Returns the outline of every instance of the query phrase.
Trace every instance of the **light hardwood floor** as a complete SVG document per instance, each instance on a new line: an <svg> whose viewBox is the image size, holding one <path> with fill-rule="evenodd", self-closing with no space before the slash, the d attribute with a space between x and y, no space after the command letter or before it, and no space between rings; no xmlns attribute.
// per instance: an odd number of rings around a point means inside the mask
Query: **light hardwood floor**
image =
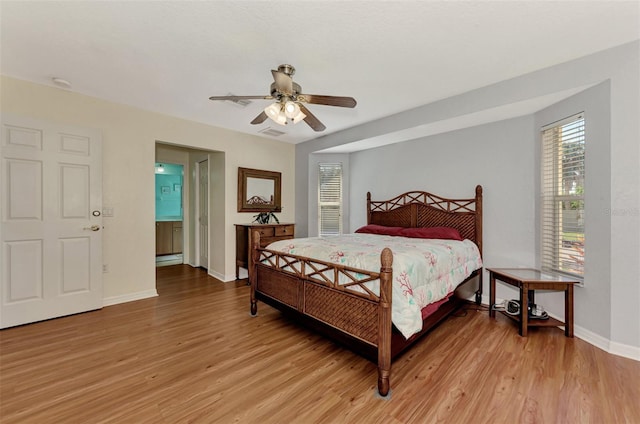
<svg viewBox="0 0 640 424"><path fill-rule="evenodd" d="M487 312L469 308L448 319L392 364L390 401L375 397L376 365L283 318L279 312L259 302L257 318L249 315L249 288L242 282L222 283L186 265L157 268L159 297L107 307L101 310L0 331L0 423L24 423L437 423L640 423L640 362L611 355L578 339L569 339L557 328L531 329L528 338L521 338L506 317L490 320Z"/></svg>

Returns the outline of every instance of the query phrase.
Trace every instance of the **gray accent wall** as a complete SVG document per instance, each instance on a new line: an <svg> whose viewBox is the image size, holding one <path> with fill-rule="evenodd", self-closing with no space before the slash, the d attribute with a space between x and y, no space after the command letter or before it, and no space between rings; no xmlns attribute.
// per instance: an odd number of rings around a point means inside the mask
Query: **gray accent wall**
<svg viewBox="0 0 640 424"><path fill-rule="evenodd" d="M565 99L519 116L410 140L395 144L349 154L350 179L349 226L352 230L365 223L365 195L369 190L375 199L385 199L409 190L423 189L448 197L471 197L476 183L484 186L484 266L539 266L539 126L585 110L587 144L586 195L586 265L584 287L576 287L575 302L576 335L608 351L640 360L640 40L624 45L422 106L412 110L296 145L296 234L304 237L313 207L309 170L310 155L320 150L371 137L377 137L497 108L506 109L526 100L567 92ZM562 296L556 292L539 297L539 301L553 315L563 317ZM516 296L505 287L498 290L498 297ZM489 290L485 278L485 295Z"/></svg>
<svg viewBox="0 0 640 424"><path fill-rule="evenodd" d="M488 124L351 154L351 229L366 224L366 192L370 190L373 200L385 200L407 191L425 190L447 198L474 198L475 186L479 184L483 186L483 246L485 264L497 266L510 264L516 266L534 265L535 253L533 248L535 241L535 203L533 174L534 162L533 117L527 116Z"/></svg>
<svg viewBox="0 0 640 424"><path fill-rule="evenodd" d="M611 314L599 314L592 311L607 309L611 302L612 285L611 280L611 216L607 211L611 203L610 82L606 81L545 109L535 114L535 127L537 131L544 126L580 112L584 112L585 124L585 221L585 286L575 288L574 297L575 320L583 327L608 339L611 337ZM551 311L562 312L564 308L563 297L544 293L537 297L537 301ZM534 180L536 185L535 193L540 193L541 170L540 163L541 148L535 150ZM541 264L539 236L536 240L536 265ZM540 230L540 218L538 214L535 221L536 235ZM540 197L536 197L536 211L540 210Z"/></svg>

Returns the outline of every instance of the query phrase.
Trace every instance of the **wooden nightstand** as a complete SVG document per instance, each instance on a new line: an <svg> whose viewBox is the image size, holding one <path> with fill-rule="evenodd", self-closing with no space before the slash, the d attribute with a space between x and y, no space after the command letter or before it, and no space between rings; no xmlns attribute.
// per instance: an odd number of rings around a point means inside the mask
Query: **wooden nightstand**
<svg viewBox="0 0 640 424"><path fill-rule="evenodd" d="M236 228L236 279L239 279L239 267L246 268L251 274L252 262L252 258L249 251L252 244L252 233L257 229L260 233L260 246L263 247L275 241L294 238L295 234L295 224L291 223L281 223L277 224L235 224Z"/></svg>
<svg viewBox="0 0 640 424"><path fill-rule="evenodd" d="M524 268L487 268L490 276L490 306L489 311L490 317L495 318L496 311L493 307L495 303L495 287L496 279L520 289L520 315L510 315L503 311L498 311L520 323L520 336L526 337L528 327L541 326L564 326L566 337L573 337L573 290L574 284L579 284L578 280L563 276L542 272L540 270ZM535 303L535 290L556 290L565 292L565 323L550 317L546 319L529 319L527 305Z"/></svg>

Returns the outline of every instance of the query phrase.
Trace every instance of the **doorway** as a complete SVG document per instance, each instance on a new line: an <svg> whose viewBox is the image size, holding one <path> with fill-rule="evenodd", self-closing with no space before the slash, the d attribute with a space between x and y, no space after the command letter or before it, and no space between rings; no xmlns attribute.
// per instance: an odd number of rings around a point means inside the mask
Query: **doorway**
<svg viewBox="0 0 640 424"><path fill-rule="evenodd" d="M198 162L197 169L197 175L198 187L196 200L198 215L198 222L197 240L196 244L197 248L197 255L198 261L197 265L208 270L209 254L208 256L209 232L209 160L203 160Z"/></svg>
<svg viewBox="0 0 640 424"><path fill-rule="evenodd" d="M0 224L0 318L0 329L101 308L103 304L102 277L102 139L99 130L65 126L52 122L3 114L0 148L0 174L3 178L0 202L3 218Z"/></svg>
<svg viewBox="0 0 640 424"><path fill-rule="evenodd" d="M183 239L184 201L183 196L184 166L180 164L165 163L157 162L155 166L155 205L156 227L156 266L163 266L179 264L183 264Z"/></svg>
<svg viewBox="0 0 640 424"><path fill-rule="evenodd" d="M227 240L225 236L226 226L225 179L226 169L225 156L224 152L192 148L187 146L157 141L155 152L155 163L183 165L183 250L183 263L195 267L201 267L207 270L208 274L222 281L228 281L232 279L225 272L226 245Z"/></svg>

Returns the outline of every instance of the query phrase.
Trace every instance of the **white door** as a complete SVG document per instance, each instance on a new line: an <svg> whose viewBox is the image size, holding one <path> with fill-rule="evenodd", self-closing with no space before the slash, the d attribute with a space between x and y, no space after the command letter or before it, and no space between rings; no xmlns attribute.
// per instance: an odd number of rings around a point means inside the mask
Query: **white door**
<svg viewBox="0 0 640 424"><path fill-rule="evenodd" d="M204 268L208 268L208 185L209 175L208 162L209 161L205 160L198 163L198 216L199 230L198 234L199 258L199 265Z"/></svg>
<svg viewBox="0 0 640 424"><path fill-rule="evenodd" d="M98 131L63 126L22 117L3 115L1 119L0 166L1 185L0 258L0 328L4 328L95 309L102 308L102 204L101 137Z"/></svg>

